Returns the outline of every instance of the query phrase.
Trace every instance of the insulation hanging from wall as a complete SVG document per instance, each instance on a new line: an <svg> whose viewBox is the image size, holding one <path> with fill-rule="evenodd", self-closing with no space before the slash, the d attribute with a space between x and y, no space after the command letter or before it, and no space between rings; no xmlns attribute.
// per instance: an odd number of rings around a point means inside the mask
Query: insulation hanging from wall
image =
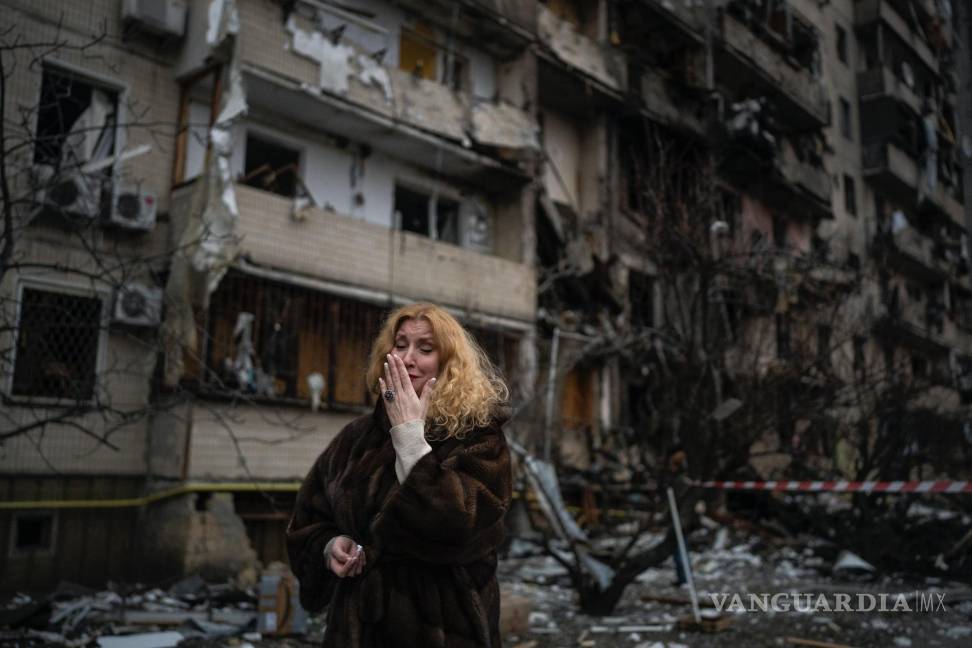
<svg viewBox="0 0 972 648"><path fill-rule="evenodd" d="M212 58L223 63L222 93L219 113L210 131L210 144L202 177L195 183L188 213L183 216L184 225L173 260L166 291L167 316L162 331L165 354L165 385L176 386L184 372L184 353L197 348L197 334L194 309L207 309L210 294L214 291L235 257L238 243L235 231L238 212L230 162L234 128L248 108L237 56L239 27L239 19L235 0L214 0L210 5L207 39Z"/></svg>

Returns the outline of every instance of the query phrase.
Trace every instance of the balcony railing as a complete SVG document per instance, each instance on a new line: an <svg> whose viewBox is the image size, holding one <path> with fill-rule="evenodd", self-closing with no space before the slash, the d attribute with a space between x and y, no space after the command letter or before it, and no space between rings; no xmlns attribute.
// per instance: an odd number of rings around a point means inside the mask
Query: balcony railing
<svg viewBox="0 0 972 648"><path fill-rule="evenodd" d="M414 233L399 231L316 207L305 209L299 222L291 218L293 200L238 184L236 190L239 212L236 234L241 237L241 250L254 264L343 285L466 307L482 312L531 322L535 313L536 282L533 270L528 265L428 238Z"/></svg>
<svg viewBox="0 0 972 648"><path fill-rule="evenodd" d="M930 237L911 227L892 234L879 235L878 244L880 249L888 255L888 261L896 268L922 279L929 281L940 281L948 277L950 270L949 264L945 258L937 252L935 241Z"/></svg>
<svg viewBox="0 0 972 648"><path fill-rule="evenodd" d="M949 193L939 180L936 186L919 202L920 183L925 182L918 162L910 155L892 141L872 143L863 147L862 162L864 176L891 199L910 210L926 209L931 206L933 211L948 219L955 225L964 229L964 209L962 203Z"/></svg>
<svg viewBox="0 0 972 648"><path fill-rule="evenodd" d="M877 99L887 98L895 100L907 106L916 114L921 114L922 105L921 100L914 90L897 77L890 69L882 66L862 72L858 74L858 96L862 103Z"/></svg>
<svg viewBox="0 0 972 648"><path fill-rule="evenodd" d="M923 37L917 32L911 29L910 25L888 0L858 0L854 6L854 12L855 22L858 27L866 27L879 23L885 25L895 33L902 41L908 45L928 69L938 74L939 68L937 59Z"/></svg>
<svg viewBox="0 0 972 648"><path fill-rule="evenodd" d="M754 85L764 92L778 98L782 104L782 109L777 111L779 119L796 127L809 128L826 126L830 120L829 103L826 88L808 69L794 66L778 51L744 24L726 12L722 17L721 33L725 50L730 58L723 78L736 78L745 84Z"/></svg>
<svg viewBox="0 0 972 648"><path fill-rule="evenodd" d="M602 44L578 32L570 22L561 19L546 7L540 5L538 17L538 34L540 40L556 58L569 67L593 79L610 90L620 93L627 92L627 66L623 53L610 45Z"/></svg>

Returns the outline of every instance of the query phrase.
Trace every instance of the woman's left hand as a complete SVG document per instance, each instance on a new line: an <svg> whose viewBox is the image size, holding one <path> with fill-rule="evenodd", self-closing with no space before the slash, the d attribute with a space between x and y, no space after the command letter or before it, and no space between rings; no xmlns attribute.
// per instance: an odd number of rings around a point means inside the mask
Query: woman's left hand
<svg viewBox="0 0 972 648"><path fill-rule="evenodd" d="M432 378L424 387L421 399L416 393L413 387L403 360L396 355L388 354L384 366L385 379L379 378L380 396L384 400L384 405L392 427L412 420L424 420L428 409L431 396L436 379ZM394 394L392 400L385 399L385 394L390 389Z"/></svg>

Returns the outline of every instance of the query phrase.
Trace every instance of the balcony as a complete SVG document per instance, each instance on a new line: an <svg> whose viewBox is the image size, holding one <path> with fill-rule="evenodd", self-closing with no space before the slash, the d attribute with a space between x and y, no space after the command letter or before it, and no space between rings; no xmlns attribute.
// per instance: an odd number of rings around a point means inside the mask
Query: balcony
<svg viewBox="0 0 972 648"><path fill-rule="evenodd" d="M877 189L909 211L926 210L930 209L950 221L953 225L964 229L964 209L962 204L944 188L940 181L933 192L919 204L919 184L922 180L919 164L912 157L893 142L870 143L864 147L862 165L865 178L874 185Z"/></svg>
<svg viewBox="0 0 972 648"><path fill-rule="evenodd" d="M686 97L684 101L679 101L679 83L669 83L667 79L661 75L657 69L645 68L640 79L631 79L632 84L639 83L640 94L644 110L650 114L653 119L700 137L705 134L705 120L698 101L692 97Z"/></svg>
<svg viewBox="0 0 972 648"><path fill-rule="evenodd" d="M936 253L934 240L912 227L907 227L896 233L879 236L875 242L875 250L884 254L888 264L897 270L928 282L943 281L950 275L950 267L945 258Z"/></svg>
<svg viewBox="0 0 972 648"><path fill-rule="evenodd" d="M797 203L789 203L790 209L807 211L811 216L818 218L831 218L833 214L831 201L832 187L831 179L825 168L816 166L799 160L793 156L777 157L775 168L788 192Z"/></svg>
<svg viewBox="0 0 972 648"><path fill-rule="evenodd" d="M291 219L292 200L237 183L236 190L239 214L235 233L241 238L240 251L252 264L342 286L348 291L357 288L418 300L423 299L521 321L532 321L535 314L536 278L528 265L437 241L413 233L394 230L315 207L310 208L302 221Z"/></svg>
<svg viewBox="0 0 972 648"><path fill-rule="evenodd" d="M808 69L792 65L784 55L730 14L723 13L721 26L722 50L717 56L716 62L719 78L733 79L733 83L741 87L755 87L757 92L776 99L779 108L776 112L778 120L797 130L819 129L825 126L830 122L829 103L826 88Z"/></svg>
<svg viewBox="0 0 972 648"><path fill-rule="evenodd" d="M535 38L537 31L537 3L517 0L397 0L395 4L446 31L477 45L493 55L505 60L512 58L527 48Z"/></svg>
<svg viewBox="0 0 972 648"><path fill-rule="evenodd" d="M721 161L720 168L739 188L751 191L770 207L792 218L800 218L812 221L833 218L832 199L832 181L825 168L799 159L787 139L781 144L751 134L749 128L728 131L730 146Z"/></svg>
<svg viewBox="0 0 972 648"><path fill-rule="evenodd" d="M868 28L877 25L884 25L897 35L901 41L908 45L925 66L935 74L939 74L939 68L937 59L923 37L912 29L906 20L888 0L858 0L854 6L854 15L855 25L859 28Z"/></svg>
<svg viewBox="0 0 972 648"><path fill-rule="evenodd" d="M893 71L884 66L858 73L857 78L859 99L862 104L884 100L895 101L907 107L916 115L920 115L922 106L921 100L913 89L909 87L895 75Z"/></svg>
<svg viewBox="0 0 972 648"><path fill-rule="evenodd" d="M705 41L704 32L705 17L702 10L693 6L691 0L643 0L633 3L618 3L618 10L622 12L620 19L623 30L623 40L627 43L638 43L639 47L654 49L669 50L688 45L703 46Z"/></svg>
<svg viewBox="0 0 972 648"><path fill-rule="evenodd" d="M571 23L562 19L542 5L538 5L538 36L542 46L541 57L561 67L571 74L580 76L593 83L603 93L620 98L627 90L627 67L624 55L618 50L610 46L599 43L583 34L579 33ZM570 101L572 92L565 96L559 93L554 95L565 101ZM544 74L540 73L541 93L544 94ZM555 87L547 85L548 92ZM580 84L573 83L578 87L583 91Z"/></svg>
<svg viewBox="0 0 972 648"><path fill-rule="evenodd" d="M940 353L948 350L951 346L949 342L954 325L942 315L942 323L940 327L932 325L929 320L927 305L923 302L906 302L892 312L886 312L877 322L876 326L879 333L896 339L910 346L928 353Z"/></svg>
<svg viewBox="0 0 972 648"><path fill-rule="evenodd" d="M281 24L279 10L271 3L242 3L240 7L240 58L250 107L281 119L310 126L367 144L376 150L426 168L496 190L528 180L516 162L474 151L471 143L480 144L482 150L504 149L525 152L539 149L538 126L531 114L507 104L489 102L473 103L471 95L382 63L352 45L333 44L302 17L291 15L286 24Z"/></svg>

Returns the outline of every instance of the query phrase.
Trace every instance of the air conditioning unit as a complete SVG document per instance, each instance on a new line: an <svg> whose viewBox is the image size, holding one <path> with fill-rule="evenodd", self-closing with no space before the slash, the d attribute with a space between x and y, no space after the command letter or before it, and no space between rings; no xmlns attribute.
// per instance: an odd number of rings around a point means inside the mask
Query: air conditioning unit
<svg viewBox="0 0 972 648"><path fill-rule="evenodd" d="M160 287L149 286L134 282L125 284L116 291L113 312L113 321L120 324L149 327L160 325L163 299L163 291Z"/></svg>
<svg viewBox="0 0 972 648"><path fill-rule="evenodd" d="M187 3L183 0L123 0L122 7L122 17L124 22L137 24L149 32L162 36L181 38L185 32L187 9Z"/></svg>
<svg viewBox="0 0 972 648"><path fill-rule="evenodd" d="M157 195L153 192L142 190L137 186L130 186L122 185L114 196L112 205L108 215L109 224L126 229L148 231L154 228L157 215Z"/></svg>
<svg viewBox="0 0 972 648"><path fill-rule="evenodd" d="M51 165L36 165L33 170L33 184L35 191L35 202L41 207L64 214L89 218L96 218L101 210L101 199L104 177L99 174L84 174L77 172L56 173Z"/></svg>

